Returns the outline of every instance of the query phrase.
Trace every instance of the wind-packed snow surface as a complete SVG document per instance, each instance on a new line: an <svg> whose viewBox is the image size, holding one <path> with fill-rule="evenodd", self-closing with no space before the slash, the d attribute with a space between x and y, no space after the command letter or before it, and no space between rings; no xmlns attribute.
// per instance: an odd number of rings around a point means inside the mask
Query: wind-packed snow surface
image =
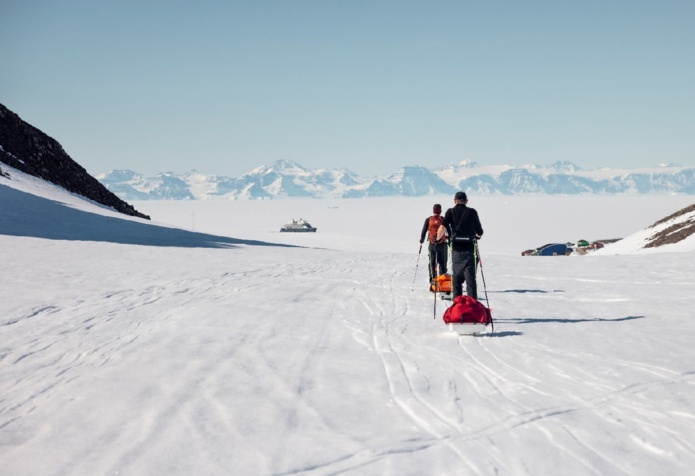
<svg viewBox="0 0 695 476"><path fill-rule="evenodd" d="M695 243L691 240L674 252L556 257L520 257L520 251L549 242L624 237L693 202L691 197L470 197L487 231L480 244L487 297L496 322L494 334L462 337L448 332L441 318L447 302L435 302L427 287L426 251L418 258L419 234L434 199L294 200L255 202L139 202L135 208L182 230L120 217L11 170L12 181L0 177L0 472L4 475L188 475L192 474L527 475L686 475L695 467ZM279 234L282 224L301 216L319 229L315 234ZM452 198L439 198L446 210Z"/></svg>

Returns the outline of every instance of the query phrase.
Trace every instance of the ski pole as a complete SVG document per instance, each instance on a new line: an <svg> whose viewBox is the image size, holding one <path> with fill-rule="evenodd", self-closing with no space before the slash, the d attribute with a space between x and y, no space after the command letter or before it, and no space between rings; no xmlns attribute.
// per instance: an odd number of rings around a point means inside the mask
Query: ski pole
<svg viewBox="0 0 695 476"><path fill-rule="evenodd" d="M434 301L433 316L433 320L436 320L436 311L437 297L437 293L439 286L439 281L434 277L438 268L438 256L436 248L436 239L435 241L435 246L434 251L435 255L434 262L434 269L431 274L433 277L432 281L434 288ZM432 261L430 259L430 264Z"/></svg>
<svg viewBox="0 0 695 476"><path fill-rule="evenodd" d="M434 295L434 301L433 316L433 320L436 320L436 313L437 295L437 285L435 281L434 288L435 288Z"/></svg>
<svg viewBox="0 0 695 476"><path fill-rule="evenodd" d="M416 265L414 276L414 278L412 286L411 291L414 291L414 286L416 278L418 268L419 264L419 260L421 253L422 247L422 243L420 243Z"/></svg>
<svg viewBox="0 0 695 476"><path fill-rule="evenodd" d="M481 276L483 281L485 297L488 307L489 309L489 303L486 286L483 269L483 263L479 251L478 241L476 239L475 248L476 248L477 260L480 266Z"/></svg>
<svg viewBox="0 0 695 476"><path fill-rule="evenodd" d="M483 281L485 297L488 309L490 309L490 306L487 291L484 275L483 268L483 264L482 260L480 256L478 244L477 240L476 239L475 246L477 257L477 259L480 265L481 276ZM492 323L492 330L494 333L494 323Z"/></svg>

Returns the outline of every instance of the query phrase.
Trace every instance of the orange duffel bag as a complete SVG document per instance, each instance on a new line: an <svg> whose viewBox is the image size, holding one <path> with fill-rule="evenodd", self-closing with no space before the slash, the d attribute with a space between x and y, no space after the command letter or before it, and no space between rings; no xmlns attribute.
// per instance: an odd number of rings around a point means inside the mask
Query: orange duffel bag
<svg viewBox="0 0 695 476"><path fill-rule="evenodd" d="M450 293L452 290L452 283L451 279L452 279L451 275L447 274L442 274L444 275L440 275L433 279L430 288L430 292L439 292Z"/></svg>

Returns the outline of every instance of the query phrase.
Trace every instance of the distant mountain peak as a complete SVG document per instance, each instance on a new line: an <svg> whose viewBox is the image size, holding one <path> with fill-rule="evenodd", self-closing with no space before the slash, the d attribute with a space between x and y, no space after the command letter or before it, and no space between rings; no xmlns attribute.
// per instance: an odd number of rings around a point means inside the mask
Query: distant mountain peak
<svg viewBox="0 0 695 476"><path fill-rule="evenodd" d="M572 173L582 170L582 168L570 161L557 161L551 165L551 168L559 172Z"/></svg>
<svg viewBox="0 0 695 476"><path fill-rule="evenodd" d="M459 162L448 164L436 170L439 172L444 172L457 173L461 170L465 170L474 169L480 166L477 164L479 163L466 159Z"/></svg>
<svg viewBox="0 0 695 476"><path fill-rule="evenodd" d="M595 194L676 193L695 194L695 168L668 167L659 172L655 169L633 170L615 169L585 170L570 161L558 161L551 165L497 166L481 166L467 160L432 169L419 165L403 166L395 172L379 177L363 178L346 168L328 169L308 169L294 161L284 159L254 169L238 178L190 173L178 176L170 173L147 178L133 172L116 174L112 172L99 179L123 199L165 198L170 199L266 199L292 197L333 198L356 198L386 196L413 196L448 195L460 190L479 195L492 194Z"/></svg>
<svg viewBox="0 0 695 476"><path fill-rule="evenodd" d="M479 167L477 163L468 159L464 159L456 164L455 165L460 168L472 168Z"/></svg>

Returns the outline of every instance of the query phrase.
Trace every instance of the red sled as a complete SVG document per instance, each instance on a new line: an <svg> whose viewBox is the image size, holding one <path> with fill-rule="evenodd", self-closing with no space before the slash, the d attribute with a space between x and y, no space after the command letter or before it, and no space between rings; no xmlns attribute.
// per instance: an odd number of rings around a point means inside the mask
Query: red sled
<svg viewBox="0 0 695 476"><path fill-rule="evenodd" d="M494 333L494 326L490 310L481 303L475 299L466 295L458 296L453 299L453 304L444 312L443 319L448 326L450 331L454 331L463 334L478 334L484 331L489 324Z"/></svg>

